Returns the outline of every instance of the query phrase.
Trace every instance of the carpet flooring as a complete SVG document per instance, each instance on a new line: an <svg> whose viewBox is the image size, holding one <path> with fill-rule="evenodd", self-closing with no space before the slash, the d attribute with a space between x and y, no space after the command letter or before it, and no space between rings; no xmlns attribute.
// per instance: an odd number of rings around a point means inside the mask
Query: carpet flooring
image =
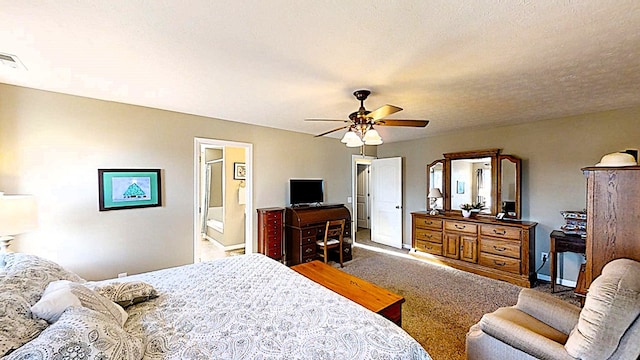
<svg viewBox="0 0 640 360"><path fill-rule="evenodd" d="M515 305L520 288L515 285L423 261L402 251L396 252L382 252L355 246L353 250L353 260L345 263L342 270L403 296L406 300L402 307L402 327L424 347L434 360L456 360L465 358L465 335L471 325L479 321L483 314L491 312L500 307ZM555 295L565 298L569 301L576 301L571 298L570 290ZM549 285L537 287L537 290L550 292Z"/></svg>

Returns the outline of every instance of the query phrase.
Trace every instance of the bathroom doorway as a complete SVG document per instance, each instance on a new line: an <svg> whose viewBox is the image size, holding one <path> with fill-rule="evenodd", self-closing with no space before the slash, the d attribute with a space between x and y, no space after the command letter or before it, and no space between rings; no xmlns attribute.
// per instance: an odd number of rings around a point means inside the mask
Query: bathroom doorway
<svg viewBox="0 0 640 360"><path fill-rule="evenodd" d="M240 143L214 139L195 138L195 160L194 171L195 175L194 224L194 262L200 262L228 256L253 252L252 197L251 167L252 163L252 144Z"/></svg>

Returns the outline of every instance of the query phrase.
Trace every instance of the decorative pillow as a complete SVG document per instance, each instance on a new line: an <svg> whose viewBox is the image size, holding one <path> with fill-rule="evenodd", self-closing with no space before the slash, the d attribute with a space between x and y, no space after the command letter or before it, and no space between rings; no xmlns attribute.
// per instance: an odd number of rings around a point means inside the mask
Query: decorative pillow
<svg viewBox="0 0 640 360"><path fill-rule="evenodd" d="M82 305L78 297L71 292L71 288L66 286L55 286L60 282L52 282L47 287L44 292L42 297L35 305L31 307L31 312L37 317L45 320L49 323L53 323L57 321L63 312L68 308L74 306L78 307Z"/></svg>
<svg viewBox="0 0 640 360"><path fill-rule="evenodd" d="M29 304L23 297L14 293L0 292L0 358L10 352L20 347L24 344L37 337L40 332L46 328L47 324L45 320L36 320L32 318Z"/></svg>
<svg viewBox="0 0 640 360"><path fill-rule="evenodd" d="M82 306L99 312L112 319L121 326L123 326L129 316L124 309L101 295L81 284L75 283L65 280L52 282L47 289L52 292L58 291L62 289L67 289L78 298Z"/></svg>
<svg viewBox="0 0 640 360"><path fill-rule="evenodd" d="M70 307L62 314L59 320L47 328L35 339L31 341L4 358L5 360L28 359L113 359L126 360L131 359L138 360L142 358L142 340L130 335L108 316L93 310L81 307Z"/></svg>
<svg viewBox="0 0 640 360"><path fill-rule="evenodd" d="M104 284L96 283L87 283L86 286L92 289L101 295L107 298L125 308L157 297L157 293L154 287L147 283L140 281L132 281L130 282L113 282Z"/></svg>
<svg viewBox="0 0 640 360"><path fill-rule="evenodd" d="M29 305L34 305L40 298L45 288L50 282L58 280L67 280L75 282L85 282L82 278L75 274L66 270L59 265L49 260L44 259L37 256L21 253L10 253L5 255L5 266L0 274L0 292L10 292L22 295L29 303Z"/></svg>
<svg viewBox="0 0 640 360"><path fill-rule="evenodd" d="M629 259L618 259L610 262L604 267L601 274L592 282L577 324L571 333L565 346L567 353L573 357L586 360L595 359L608 359L618 347L621 338L640 313L640 263Z"/></svg>

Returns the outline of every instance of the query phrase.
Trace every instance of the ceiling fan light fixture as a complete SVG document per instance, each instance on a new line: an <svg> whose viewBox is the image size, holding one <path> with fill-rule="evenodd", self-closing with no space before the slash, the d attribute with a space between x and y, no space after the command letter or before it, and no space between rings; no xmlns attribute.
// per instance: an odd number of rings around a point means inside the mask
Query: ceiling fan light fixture
<svg viewBox="0 0 640 360"><path fill-rule="evenodd" d="M378 132L375 129L371 128L365 132L363 139L365 145L379 145L383 143L382 139Z"/></svg>
<svg viewBox="0 0 640 360"><path fill-rule="evenodd" d="M346 146L349 147L359 147L365 144L363 142L355 133L349 132L355 135L354 137L350 137L346 143Z"/></svg>
<svg viewBox="0 0 640 360"><path fill-rule="evenodd" d="M359 138L357 134L352 131L350 128L344 135L341 141L343 143L347 144L350 140L354 139L358 140Z"/></svg>

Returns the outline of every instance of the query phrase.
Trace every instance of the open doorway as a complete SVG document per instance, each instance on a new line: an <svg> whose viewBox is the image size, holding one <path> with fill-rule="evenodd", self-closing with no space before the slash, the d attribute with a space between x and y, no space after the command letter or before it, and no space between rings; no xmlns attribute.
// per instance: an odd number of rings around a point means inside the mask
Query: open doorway
<svg viewBox="0 0 640 360"><path fill-rule="evenodd" d="M251 167L252 163L252 148L251 144L212 139L196 138L194 149L195 160L194 165L195 192L194 207L194 263L237 254L253 252L252 195Z"/></svg>
<svg viewBox="0 0 640 360"><path fill-rule="evenodd" d="M352 155L352 229L356 229L353 240L355 245L360 246L380 248L386 250L399 250L403 252L402 225L402 158L387 158L381 159L359 155Z"/></svg>

